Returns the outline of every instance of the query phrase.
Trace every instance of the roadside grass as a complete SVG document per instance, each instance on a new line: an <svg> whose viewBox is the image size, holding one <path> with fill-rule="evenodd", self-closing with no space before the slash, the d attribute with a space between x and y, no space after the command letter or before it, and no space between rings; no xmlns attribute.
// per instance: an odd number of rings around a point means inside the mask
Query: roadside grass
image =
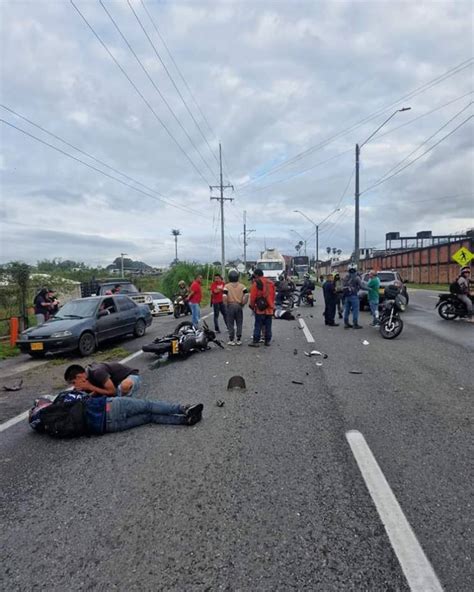
<svg viewBox="0 0 474 592"><path fill-rule="evenodd" d="M408 290L412 289L423 289L444 292L448 292L449 290L449 285L447 284L425 284L411 283L407 283L406 286Z"/></svg>
<svg viewBox="0 0 474 592"><path fill-rule="evenodd" d="M127 357L131 353L122 347L116 347L111 349L102 351L98 351L88 357L91 361L100 362L104 362L108 361L121 359ZM48 366L54 367L59 366L70 363L70 358L58 357L59 358L54 358L48 361Z"/></svg>
<svg viewBox="0 0 474 592"><path fill-rule="evenodd" d="M0 341L0 358L1 360L14 357L20 354L20 351L18 347L14 346L12 347L8 341Z"/></svg>

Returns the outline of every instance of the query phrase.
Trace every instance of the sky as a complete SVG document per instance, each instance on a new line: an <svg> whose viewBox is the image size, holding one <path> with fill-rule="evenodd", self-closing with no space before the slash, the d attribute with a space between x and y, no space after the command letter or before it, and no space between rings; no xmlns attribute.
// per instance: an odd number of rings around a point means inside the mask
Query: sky
<svg viewBox="0 0 474 592"><path fill-rule="evenodd" d="M256 259L266 246L292 255L299 240L306 241L308 256L315 253L315 224L319 225L320 259L330 246L350 255L354 246L354 192L355 144L360 143L360 246L383 247L386 232L399 231L404 237L426 229L436 234L459 233L474 226L472 5L470 1L254 1L234 0L204 1L128 0L1 1L0 214L0 264L17 259L33 264L42 259L71 259L93 265L108 265L121 253L155 266L169 265L175 255L171 229L179 229L178 256L181 261L220 261L220 206L209 186L219 184L218 145L222 144L224 184L234 186L225 190L224 216L226 259L243 258L243 218L246 211L248 235L247 259ZM395 112L394 116L366 143L368 137Z"/></svg>

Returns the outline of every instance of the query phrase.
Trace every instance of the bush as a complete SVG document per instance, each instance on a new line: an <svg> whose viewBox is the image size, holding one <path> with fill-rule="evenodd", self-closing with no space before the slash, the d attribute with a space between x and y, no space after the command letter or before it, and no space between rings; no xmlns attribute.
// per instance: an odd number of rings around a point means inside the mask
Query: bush
<svg viewBox="0 0 474 592"><path fill-rule="evenodd" d="M207 264L203 265L194 263L189 263L183 262L175 265L161 277L160 283L162 292L168 297L172 299L177 292L178 282L183 279L189 287L197 274L201 274L203 277L202 292L203 290L203 300L202 304L205 305L209 303L209 287L215 273L220 273L220 268Z"/></svg>

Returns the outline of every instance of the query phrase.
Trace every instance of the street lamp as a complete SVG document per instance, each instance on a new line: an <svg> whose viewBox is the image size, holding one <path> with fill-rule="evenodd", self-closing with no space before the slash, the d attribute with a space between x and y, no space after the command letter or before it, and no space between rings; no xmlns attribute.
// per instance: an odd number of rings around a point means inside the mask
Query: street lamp
<svg viewBox="0 0 474 592"><path fill-rule="evenodd" d="M395 111L361 144L356 144L355 151L355 236L354 259L357 266L359 263L360 238L359 240L360 228L359 199L360 198L359 183L359 165L360 149L373 137L374 137L379 130L398 113L407 111L411 109L411 107L405 107Z"/></svg>
<svg viewBox="0 0 474 592"><path fill-rule="evenodd" d="M332 216L336 212L340 211L340 208L336 208L327 216L322 221L317 224L309 217L300 210L294 210L294 212L299 213L315 226L316 235L315 244L315 258L316 276L319 277L319 227Z"/></svg>
<svg viewBox="0 0 474 592"><path fill-rule="evenodd" d="M289 230L294 233L298 236L300 237L303 242L304 246L304 251L305 257L307 254L307 242L301 234L296 231L292 229Z"/></svg>

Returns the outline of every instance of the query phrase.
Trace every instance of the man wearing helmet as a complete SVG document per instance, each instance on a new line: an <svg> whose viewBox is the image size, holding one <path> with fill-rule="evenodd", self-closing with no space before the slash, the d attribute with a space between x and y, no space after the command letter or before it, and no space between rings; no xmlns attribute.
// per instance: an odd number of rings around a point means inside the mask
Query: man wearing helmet
<svg viewBox="0 0 474 592"><path fill-rule="evenodd" d="M189 294L189 290L184 280L180 280L178 283L178 290L176 296L181 297L185 305L186 310L186 314L189 314L191 312L189 307L188 298Z"/></svg>
<svg viewBox="0 0 474 592"><path fill-rule="evenodd" d="M343 287L345 299L344 316L344 328L348 328L361 329L362 327L358 324L359 310L359 306L360 306L358 293L362 286L362 281L357 272L357 267L352 263L348 268L348 272L344 278L343 283ZM349 317L352 310L353 324L349 324Z"/></svg>
<svg viewBox="0 0 474 592"><path fill-rule="evenodd" d="M229 333L229 338L228 345L232 346L236 345L241 346L243 319L243 308L247 302L249 297L247 288L243 284L239 282L239 273L235 270L230 270L228 274L229 283L224 286L223 295L224 305L226 306L227 318L227 326ZM237 339L234 341L234 336Z"/></svg>
<svg viewBox="0 0 474 592"><path fill-rule="evenodd" d="M304 277L304 281L302 287L301 287L297 303L298 307L299 306L303 297L304 296L309 293L313 291L315 287L314 282L310 279L310 275L309 273L305 273L303 277Z"/></svg>
<svg viewBox="0 0 474 592"><path fill-rule="evenodd" d="M459 276L457 280L457 283L459 287L459 291L457 295L458 299L462 301L465 305L467 310L468 316L468 320L473 323L473 306L470 294L470 280L471 272L470 267L467 266L462 268Z"/></svg>

